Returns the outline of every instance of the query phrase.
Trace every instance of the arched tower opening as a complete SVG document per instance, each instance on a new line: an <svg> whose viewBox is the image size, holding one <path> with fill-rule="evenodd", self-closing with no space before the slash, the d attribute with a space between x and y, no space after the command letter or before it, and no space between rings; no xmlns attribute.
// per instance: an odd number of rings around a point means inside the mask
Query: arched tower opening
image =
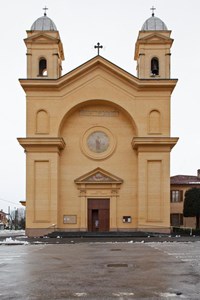
<svg viewBox="0 0 200 300"><path fill-rule="evenodd" d="M47 60L45 58L41 58L39 61L39 76L46 76L48 75L47 68Z"/></svg>
<svg viewBox="0 0 200 300"><path fill-rule="evenodd" d="M155 76L159 75L159 59L157 57L153 57L151 60L151 73L154 77Z"/></svg>

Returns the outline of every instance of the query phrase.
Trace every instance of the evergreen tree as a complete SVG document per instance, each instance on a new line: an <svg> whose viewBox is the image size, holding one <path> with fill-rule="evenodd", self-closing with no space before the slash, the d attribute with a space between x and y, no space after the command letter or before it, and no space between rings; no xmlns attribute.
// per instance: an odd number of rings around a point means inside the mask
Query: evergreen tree
<svg viewBox="0 0 200 300"><path fill-rule="evenodd" d="M184 206L183 213L184 217L196 217L196 229L200 228L200 224L199 220L200 214L200 188L192 188L185 192Z"/></svg>

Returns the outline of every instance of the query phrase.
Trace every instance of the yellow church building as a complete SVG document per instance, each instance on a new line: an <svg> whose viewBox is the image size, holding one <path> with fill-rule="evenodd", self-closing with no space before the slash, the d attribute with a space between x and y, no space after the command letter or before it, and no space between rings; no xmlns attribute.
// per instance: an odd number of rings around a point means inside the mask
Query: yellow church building
<svg viewBox="0 0 200 300"><path fill-rule="evenodd" d="M34 22L25 39L27 50L27 78L19 80L26 94L27 120L27 132L25 138L17 138L26 153L26 235L31 236L40 236L56 230L63 231L90 231L94 232L131 231L168 232L170 228L170 152L178 139L170 136L170 98L178 80L170 79L170 58L173 39L164 22L152 14L143 25L136 41L134 58L137 63L137 78L99 55L88 61L65 75L61 75L64 50L59 33L54 22L45 14ZM98 52L101 45L97 43Z"/></svg>

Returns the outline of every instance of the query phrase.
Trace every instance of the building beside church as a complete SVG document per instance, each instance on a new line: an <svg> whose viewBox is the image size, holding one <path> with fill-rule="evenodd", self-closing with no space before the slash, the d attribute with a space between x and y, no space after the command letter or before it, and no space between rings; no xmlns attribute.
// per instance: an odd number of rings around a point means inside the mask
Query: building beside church
<svg viewBox="0 0 200 300"><path fill-rule="evenodd" d="M181 227L196 228L196 218L194 217L185 217L183 216L183 212L185 193L188 190L194 188L200 188L200 171L198 168L197 173L197 175L178 175L172 176L170 180L171 182L171 205L170 214L171 222L171 226L176 227Z"/></svg>
<svg viewBox="0 0 200 300"><path fill-rule="evenodd" d="M40 236L56 229L62 231L135 231L168 232L170 228L170 152L178 139L170 136L170 98L178 80L170 79L170 58L173 39L164 22L153 15L145 22L138 36L135 46L135 59L137 63L137 78L99 55L66 74L61 75L64 50L59 33L53 21L45 14L34 22L25 39L27 50L27 78L19 80L26 94L27 118L27 134L25 138L17 138L26 153L26 235L31 236Z"/></svg>
<svg viewBox="0 0 200 300"><path fill-rule="evenodd" d="M0 213L0 230L3 230L8 227L8 220L7 215L1 208Z"/></svg>

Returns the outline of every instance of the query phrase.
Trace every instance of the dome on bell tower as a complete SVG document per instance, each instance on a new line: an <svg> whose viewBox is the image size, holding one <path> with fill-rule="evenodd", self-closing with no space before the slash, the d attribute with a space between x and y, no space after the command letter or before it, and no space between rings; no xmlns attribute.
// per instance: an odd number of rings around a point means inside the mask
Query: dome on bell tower
<svg viewBox="0 0 200 300"><path fill-rule="evenodd" d="M39 18L33 23L31 27L31 31L57 31L56 25L54 23L49 17L47 17L46 13L43 14L45 15Z"/></svg>
<svg viewBox="0 0 200 300"><path fill-rule="evenodd" d="M171 37L171 30L168 30L167 27L163 21L155 16L154 13L155 8L152 6L152 16L146 20L141 29L138 36L135 46L135 53L134 58L137 62L137 76L141 79L170 79L170 65L171 63L170 58L171 52L171 48L173 41Z"/></svg>
<svg viewBox="0 0 200 300"><path fill-rule="evenodd" d="M46 14L47 7L44 8L45 11L44 15L36 20L31 27L31 29L27 31L27 38L24 39L27 49L27 78L52 79L56 79L61 77L62 69L62 62L64 59L64 52L62 43L59 32L56 27L54 23Z"/></svg>
<svg viewBox="0 0 200 300"><path fill-rule="evenodd" d="M145 21L141 29L141 31L154 31L158 30L159 31L168 30L166 25L165 24L160 18L156 17L155 17L154 13L155 8L153 6L151 9L153 12L152 11L152 16Z"/></svg>

